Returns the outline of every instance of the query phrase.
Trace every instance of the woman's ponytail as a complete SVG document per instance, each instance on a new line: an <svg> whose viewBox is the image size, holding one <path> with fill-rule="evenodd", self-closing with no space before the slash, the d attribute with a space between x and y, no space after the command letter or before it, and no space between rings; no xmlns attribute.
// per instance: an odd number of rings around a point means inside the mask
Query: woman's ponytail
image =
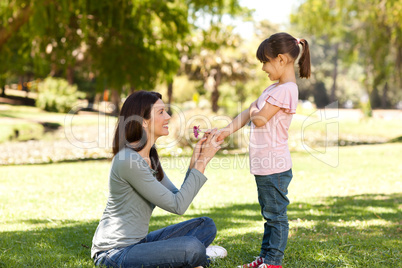
<svg viewBox="0 0 402 268"><path fill-rule="evenodd" d="M304 39L300 39L299 42L303 48L301 56L298 62L299 68L299 73L301 78L309 78L311 74L311 71L310 54L308 42Z"/></svg>
<svg viewBox="0 0 402 268"><path fill-rule="evenodd" d="M149 154L151 162L152 168L153 169L156 171L157 171L156 177L158 181L161 181L163 179L164 175L163 171L159 158L155 145L151 147L150 154Z"/></svg>

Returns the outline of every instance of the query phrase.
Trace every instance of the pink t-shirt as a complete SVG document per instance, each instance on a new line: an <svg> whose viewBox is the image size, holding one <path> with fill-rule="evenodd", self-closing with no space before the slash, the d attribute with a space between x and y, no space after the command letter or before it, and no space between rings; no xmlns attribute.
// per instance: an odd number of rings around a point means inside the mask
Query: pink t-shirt
<svg viewBox="0 0 402 268"><path fill-rule="evenodd" d="M288 146L288 130L290 125L298 103L298 88L296 84L292 82L288 82L280 85L274 84L265 89L257 101L257 108L262 109L266 102L281 108L268 122L267 124L261 127L257 127L251 122L251 128L249 149L250 159L250 172L255 175L268 175L283 172L288 170L292 167L292 163Z"/></svg>

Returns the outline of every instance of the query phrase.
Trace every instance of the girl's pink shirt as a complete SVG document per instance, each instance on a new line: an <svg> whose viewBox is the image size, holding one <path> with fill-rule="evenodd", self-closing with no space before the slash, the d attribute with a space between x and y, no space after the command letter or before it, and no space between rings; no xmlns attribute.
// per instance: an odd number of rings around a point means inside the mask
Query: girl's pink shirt
<svg viewBox="0 0 402 268"><path fill-rule="evenodd" d="M292 82L288 82L280 85L274 84L265 89L257 101L257 108L261 110L266 102L281 108L268 122L267 124L261 127L257 127L251 122L251 128L249 149L250 159L250 172L255 175L268 175L283 172L288 170L292 167L292 163L290 153L288 146L288 131L298 103L298 86Z"/></svg>

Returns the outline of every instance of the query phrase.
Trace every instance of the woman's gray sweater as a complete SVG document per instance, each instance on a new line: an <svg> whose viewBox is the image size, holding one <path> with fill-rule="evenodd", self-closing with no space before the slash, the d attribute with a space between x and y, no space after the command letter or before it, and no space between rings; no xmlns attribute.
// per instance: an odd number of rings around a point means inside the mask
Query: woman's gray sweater
<svg viewBox="0 0 402 268"><path fill-rule="evenodd" d="M196 195L207 179L201 172L196 169L188 170L185 179L179 191L164 173L164 179L159 182L155 176L155 171L150 168L147 163L138 153L133 150L128 148L124 148L113 157L109 179L109 195L107 204L93 238L91 252L91 259L99 252L115 248L125 247L136 243L143 239L148 233L150 219L153 209L157 206L169 212L181 215L186 211Z"/></svg>

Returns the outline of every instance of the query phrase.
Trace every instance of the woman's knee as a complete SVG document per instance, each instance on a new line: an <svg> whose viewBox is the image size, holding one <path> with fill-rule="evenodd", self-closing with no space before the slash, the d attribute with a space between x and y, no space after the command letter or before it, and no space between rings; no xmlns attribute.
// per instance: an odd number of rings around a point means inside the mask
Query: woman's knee
<svg viewBox="0 0 402 268"><path fill-rule="evenodd" d="M186 254L185 255L187 259L187 263L194 265L193 267L204 264L206 260L206 248L197 238L189 236L187 237L183 237L183 244L181 245L184 250Z"/></svg>
<svg viewBox="0 0 402 268"><path fill-rule="evenodd" d="M210 229L211 231L211 232L215 233L215 236L217 232L217 228L215 223L212 218L206 217L202 217L200 218L204 220L204 225L205 227Z"/></svg>

